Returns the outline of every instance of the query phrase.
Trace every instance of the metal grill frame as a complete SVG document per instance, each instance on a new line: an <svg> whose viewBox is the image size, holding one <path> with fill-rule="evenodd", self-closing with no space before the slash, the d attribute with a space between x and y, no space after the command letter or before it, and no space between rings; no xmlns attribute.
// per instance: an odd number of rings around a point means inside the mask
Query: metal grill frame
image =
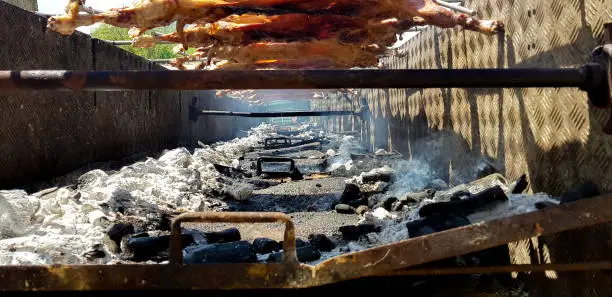
<svg viewBox="0 0 612 297"><path fill-rule="evenodd" d="M200 289L306 288L364 277L384 275L423 275L489 273L516 271L567 270L612 270L612 263L606 262L545 265L516 265L496 267L438 268L409 269L410 267L503 245L515 241L605 223L612 222L611 194L538 211L449 230L332 258L314 266L296 263L293 223L285 214L252 213L186 214L175 219L173 225L173 239L180 239L180 222L197 220L243 222L286 222L285 247L288 258L281 264L215 264L187 265L181 264L180 249L173 243L172 263L165 265L148 265L6 266L0 267L0 291L72 291L95 290ZM0 91L13 91L33 89L78 90L200 89L293 89L308 88L334 89L343 87L356 88L449 88L453 87L474 88L506 87L577 87L587 92L593 105L602 108L610 108L610 58L612 50L608 43L595 51L591 62L579 68L567 69L538 69L386 70L227 71L202 72L194 71L111 71L104 72L64 71L0 71ZM606 24L609 37L612 24Z"/></svg>

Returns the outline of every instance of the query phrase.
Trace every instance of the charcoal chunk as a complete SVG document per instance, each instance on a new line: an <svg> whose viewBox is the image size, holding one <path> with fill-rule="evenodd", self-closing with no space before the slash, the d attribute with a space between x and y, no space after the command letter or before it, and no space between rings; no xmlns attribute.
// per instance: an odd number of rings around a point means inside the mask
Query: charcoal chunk
<svg viewBox="0 0 612 297"><path fill-rule="evenodd" d="M525 174L523 174L516 183L513 188L511 192L513 194L519 194L524 192L527 188L529 184L527 181L527 178Z"/></svg>
<svg viewBox="0 0 612 297"><path fill-rule="evenodd" d="M381 228L372 224L363 224L361 225L353 225L343 226L339 228L339 231L342 235L344 239L349 240L358 240L360 236L370 233L376 232L380 232Z"/></svg>
<svg viewBox="0 0 612 297"><path fill-rule="evenodd" d="M184 263L189 264L214 263L247 263L256 262L257 258L252 245L246 241L235 241L237 242L220 243L205 245L201 245L188 248L185 249Z"/></svg>
<svg viewBox="0 0 612 297"><path fill-rule="evenodd" d="M92 249L84 253L84 257L89 260L92 261L92 260L106 257L106 253L104 252L103 247L101 244L97 244L93 246Z"/></svg>
<svg viewBox="0 0 612 297"><path fill-rule="evenodd" d="M170 235L164 236L138 237L128 238L127 245L132 254L132 258L136 261L145 261L157 256L162 252L168 250L170 243ZM182 242L182 246L194 244L193 236L185 234L181 235Z"/></svg>
<svg viewBox="0 0 612 297"><path fill-rule="evenodd" d="M362 175L362 179L363 183L375 183L379 181L386 182L390 182L392 179L392 173L388 172L378 172L374 173L366 173Z"/></svg>
<svg viewBox="0 0 612 297"><path fill-rule="evenodd" d="M472 196L471 198L452 201L427 204L419 209L419 215L422 217L430 216L435 214L446 215L454 214L466 216L494 203L502 201L507 201L508 199L501 187L495 186Z"/></svg>
<svg viewBox="0 0 612 297"><path fill-rule="evenodd" d="M409 222L405 225L408 229L410 238L416 237L443 231L458 227L465 226L470 224L469 220L464 216L452 214L445 215L435 214L419 220Z"/></svg>
<svg viewBox="0 0 612 297"><path fill-rule="evenodd" d="M557 206L556 204L551 202L546 201L543 201L535 203L535 208L539 210L541 210L550 207Z"/></svg>
<svg viewBox="0 0 612 297"><path fill-rule="evenodd" d="M477 175L477 179L479 179L488 176L492 174L499 173L499 171L494 165L490 163L485 161L483 165L478 171L476 175Z"/></svg>
<svg viewBox="0 0 612 297"><path fill-rule="evenodd" d="M195 244L207 244L209 243L207 239L206 238L206 233L202 231L191 229L183 229L181 234L189 235L192 237Z"/></svg>
<svg viewBox="0 0 612 297"><path fill-rule="evenodd" d="M582 184L575 186L566 192L561 198L560 204L564 204L584 199L586 199L601 195L598 187L593 181L587 181Z"/></svg>
<svg viewBox="0 0 612 297"><path fill-rule="evenodd" d="M106 233L112 241L113 241L118 245L120 245L121 239L126 236L132 234L134 234L135 230L133 225L130 223L118 223L109 228L109 229Z"/></svg>
<svg viewBox="0 0 612 297"><path fill-rule="evenodd" d="M332 250L336 247L336 244L325 235L323 234L311 234L309 237L309 241L312 246L316 249L321 251L328 252Z"/></svg>
<svg viewBox="0 0 612 297"><path fill-rule="evenodd" d="M292 169L289 176L291 179L291 180L295 181L299 180L303 180L304 178L303 174L299 171L297 167L296 167Z"/></svg>
<svg viewBox="0 0 612 297"><path fill-rule="evenodd" d="M355 213L354 209L349 205L343 204L337 204L335 207L336 212L342 214L351 214Z"/></svg>
<svg viewBox="0 0 612 297"><path fill-rule="evenodd" d="M296 247L298 248L305 247L310 245L310 243L302 239L298 238L296 240Z"/></svg>
<svg viewBox="0 0 612 297"><path fill-rule="evenodd" d="M271 253L277 251L279 251L281 248L280 244L276 241L271 239L265 238L256 238L253 242L253 247L255 252L259 254L266 254Z"/></svg>
<svg viewBox="0 0 612 297"><path fill-rule="evenodd" d="M361 198L361 194L360 189L357 185L348 183L350 184L346 184L345 188L341 196L340 201L345 204L347 204L351 201Z"/></svg>
<svg viewBox="0 0 612 297"><path fill-rule="evenodd" d="M241 240L241 236L239 230L236 228L230 228L225 230L217 232L209 232L205 233L208 243L222 243L239 241Z"/></svg>
<svg viewBox="0 0 612 297"><path fill-rule="evenodd" d="M393 209L393 204L399 200L395 197L389 197L383 202L382 206L385 210L390 211Z"/></svg>
<svg viewBox="0 0 612 297"><path fill-rule="evenodd" d="M315 261L321 258L320 252L309 245L304 247L298 248L296 250L298 261L303 262L308 262ZM269 255L267 261L273 263L282 262L283 252L274 253Z"/></svg>
<svg viewBox="0 0 612 297"><path fill-rule="evenodd" d="M296 238L296 248L302 248L300 247L310 246L310 243L299 238ZM279 244L281 248L281 250L284 246L284 242L282 241L280 241Z"/></svg>

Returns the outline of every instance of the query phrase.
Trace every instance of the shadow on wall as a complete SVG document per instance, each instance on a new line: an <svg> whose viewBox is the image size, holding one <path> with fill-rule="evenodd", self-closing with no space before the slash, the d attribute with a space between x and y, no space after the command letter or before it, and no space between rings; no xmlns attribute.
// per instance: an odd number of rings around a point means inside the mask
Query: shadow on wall
<svg viewBox="0 0 612 297"><path fill-rule="evenodd" d="M403 98L381 98L381 91L373 99L378 103L396 101L402 104L395 116L389 117L391 105L382 106L386 111L377 110L376 121L388 120L388 126L378 124L369 126L385 131L369 131L375 137L371 144L380 145L378 135L390 135L387 145L407 155L429 158L439 168L452 164L453 168L471 165L459 163L469 154L478 154L495 159L511 181L523 174L528 174L532 191L559 195L572 186L591 180L600 186L603 192L612 191L611 141L612 137L603 133L603 128L609 117L609 111L597 109L589 105L585 93L575 89L486 89L474 90L438 89L434 90L402 90L396 93ZM513 245L515 263L564 263L612 259L609 249L612 238L612 226L605 225L541 238L522 241ZM533 52L535 44L527 46L533 50L525 54L523 40L515 40L512 35L500 35L497 40L497 67L574 67L587 63L592 49L601 42L600 34L593 32L586 19L585 0L573 2L579 7L581 26L571 34L573 42L543 51ZM609 296L612 274L605 272L593 273L542 273L525 275L535 296ZM465 35L461 34L456 38L440 42L440 33L433 34L434 64L437 68L477 67L468 63L458 64L455 54L476 55L477 48L468 49ZM437 148L418 144L435 140L445 145ZM563 38L550 33L547 38ZM442 104L436 105L435 99Z"/></svg>
<svg viewBox="0 0 612 297"><path fill-rule="evenodd" d="M232 139L232 138L246 136L244 131L247 131L252 127L261 123L261 119L238 117L216 116L199 116L196 121L190 121L190 137L191 141L190 145L197 145L198 141L207 144ZM195 104L199 110L239 111L240 112L253 111L254 107L251 107L248 103L238 100L224 97L217 98L214 91L201 91L199 92L187 92L185 95L190 97L192 104Z"/></svg>

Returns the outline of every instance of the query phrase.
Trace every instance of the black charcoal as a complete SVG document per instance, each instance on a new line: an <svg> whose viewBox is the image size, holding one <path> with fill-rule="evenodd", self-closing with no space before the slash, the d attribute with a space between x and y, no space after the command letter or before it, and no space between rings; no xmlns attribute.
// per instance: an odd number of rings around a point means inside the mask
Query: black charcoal
<svg viewBox="0 0 612 297"><path fill-rule="evenodd" d="M309 243L316 249L322 251L328 252L332 250L336 247L336 244L325 235L323 234L311 234L309 237Z"/></svg>
<svg viewBox="0 0 612 297"><path fill-rule="evenodd" d="M296 249L297 257L299 262L310 262L315 261L321 258L320 252L312 247L309 245ZM283 252L275 253L269 255L267 262L275 263L282 262Z"/></svg>
<svg viewBox="0 0 612 297"><path fill-rule="evenodd" d="M210 244L215 243L220 243L240 241L241 240L241 236L239 230L236 228L230 228L225 230L217 232L209 232L205 233L206 237L206 239Z"/></svg>
<svg viewBox="0 0 612 297"><path fill-rule="evenodd" d="M561 204L564 204L584 199L586 199L601 195L598 187L593 181L587 181L582 184L576 186L567 191L561 198Z"/></svg>
<svg viewBox="0 0 612 297"><path fill-rule="evenodd" d="M357 185L348 183L350 184L346 184L345 188L341 196L340 201L345 204L349 203L351 201L361 198L361 194L360 189Z"/></svg>
<svg viewBox="0 0 612 297"><path fill-rule="evenodd" d="M419 214L422 218L436 214L444 215L447 214L453 214L467 216L483 208L502 201L507 201L508 199L501 187L495 186L472 196L471 198L453 201L434 203L428 204L424 206L419 210Z"/></svg>
<svg viewBox="0 0 612 297"><path fill-rule="evenodd" d="M343 226L339 228L339 231L346 240L358 240L360 236L370 233L377 232L381 232L381 227L370 224L363 224L361 225L353 225Z"/></svg>
<svg viewBox="0 0 612 297"><path fill-rule="evenodd" d="M253 247L255 252L259 254L266 254L278 251L282 248L278 242L274 240L267 238L256 238L253 242Z"/></svg>
<svg viewBox="0 0 612 297"><path fill-rule="evenodd" d="M237 242L219 243L206 245L202 245L190 247L184 250L184 262L187 264L215 263L249 263L257 261L257 257L251 244L246 241L235 241Z"/></svg>

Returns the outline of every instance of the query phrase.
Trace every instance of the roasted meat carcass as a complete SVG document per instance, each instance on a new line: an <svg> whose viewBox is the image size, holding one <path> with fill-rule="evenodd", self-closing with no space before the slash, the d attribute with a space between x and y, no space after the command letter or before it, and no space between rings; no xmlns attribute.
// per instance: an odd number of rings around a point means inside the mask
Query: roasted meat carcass
<svg viewBox="0 0 612 297"><path fill-rule="evenodd" d="M226 62L217 64L215 69L247 69L270 68L303 69L370 67L378 64L379 49L372 49L355 44L345 44L335 39L318 40L282 43L264 42L238 46L225 46L206 48L199 48L193 55L178 59L172 64L177 68L187 70L183 65L184 62L199 58L205 59L204 64L211 64L206 58L213 57ZM204 69L204 65L200 65L193 69Z"/></svg>
<svg viewBox="0 0 612 297"><path fill-rule="evenodd" d="M229 45L243 45L252 43L269 41L278 42L285 42L309 40L319 40L331 38L335 38L344 43L358 43L366 45L375 44L391 45L396 39L396 34L416 25L424 24L420 19L399 22L395 18L376 22L361 18L337 15L288 14L270 16L245 14L243 15L232 15L212 23L191 25L184 29L180 35L178 32L155 36L145 35L135 38L134 45L138 47L150 47L161 41L165 41L181 43L185 47L204 47L214 43Z"/></svg>
<svg viewBox="0 0 612 297"><path fill-rule="evenodd" d="M131 7L115 9L101 13L79 14L79 0L70 0L66 15L51 17L47 27L63 34L71 34L76 27L100 22L130 29L130 34L134 39L134 46L149 47L160 41L178 42L177 53L189 47L200 48L194 56L177 59L176 65L181 69L181 61L195 57L206 57L208 65L212 59L225 59L217 68L243 67L247 68L272 67L306 68L369 67L377 64L376 55L384 54L387 48L395 42L397 34L417 25L429 24L445 28L459 25L466 29L492 35L504 26L498 21L483 21L438 5L434 0L203 0L140 0ZM141 34L146 30L177 21L177 31L171 34L151 36Z"/></svg>
<svg viewBox="0 0 612 297"><path fill-rule="evenodd" d="M237 11L262 11L268 14L281 14L281 12L305 12L311 14L333 14L353 16L358 16L372 20L396 18L401 21L419 17L429 24L440 27L453 27L458 25L466 28L484 33L494 33L502 28L502 23L495 21L481 21L464 14L456 13L449 9L441 6L432 0L408 0L404 1L388 0L227 0L141 0L135 3L133 7L114 9L103 13L90 15L78 15L79 0L70 0L69 13L65 15L51 17L48 22L48 28L63 34L72 34L76 27L94 24L100 22L120 27L137 28L139 32L156 27L165 26L177 20L180 24L213 22L229 15L236 14Z"/></svg>

